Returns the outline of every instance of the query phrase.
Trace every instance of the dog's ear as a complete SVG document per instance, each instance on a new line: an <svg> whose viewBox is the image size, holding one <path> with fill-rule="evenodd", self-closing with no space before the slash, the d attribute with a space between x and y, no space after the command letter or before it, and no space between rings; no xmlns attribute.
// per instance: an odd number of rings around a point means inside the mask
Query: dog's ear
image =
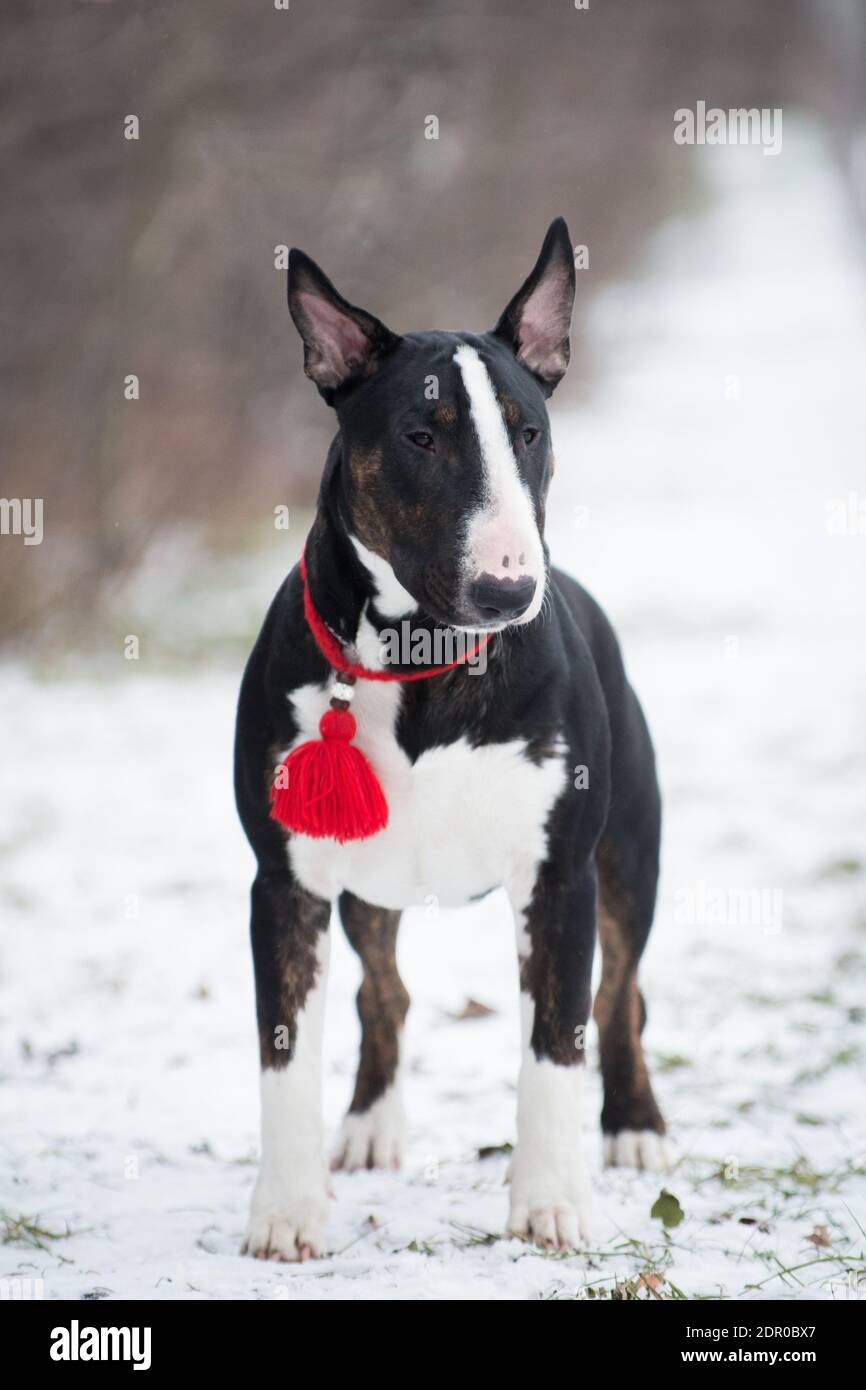
<svg viewBox="0 0 866 1390"><path fill-rule="evenodd" d="M318 266L302 251L292 249L289 256L288 279L288 304L291 315L304 343L304 370L330 405L338 387L372 376L381 357L394 349L402 340L376 318L345 301Z"/></svg>
<svg viewBox="0 0 866 1390"><path fill-rule="evenodd" d="M535 267L503 313L492 333L510 346L517 358L538 380L547 396L552 392L566 371L570 355L570 329L575 292L574 256L566 223L560 216L549 227Z"/></svg>

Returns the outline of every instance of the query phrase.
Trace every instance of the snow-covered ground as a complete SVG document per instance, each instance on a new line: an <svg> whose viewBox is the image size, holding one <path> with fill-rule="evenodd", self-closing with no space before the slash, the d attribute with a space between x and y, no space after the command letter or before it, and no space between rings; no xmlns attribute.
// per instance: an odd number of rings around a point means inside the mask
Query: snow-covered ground
<svg viewBox="0 0 866 1390"><path fill-rule="evenodd" d="M410 1144L402 1173L335 1175L327 1258L291 1268L239 1257L257 1150L257 1060L246 917L252 861L232 812L229 747L237 676L223 668L184 675L117 658L117 673L46 680L9 666L0 674L2 930L0 949L0 1276L42 1278L45 1297L520 1299L598 1297L846 1298L866 1294L866 849L866 655L866 534L835 532L834 501L866 504L866 294L840 186L814 130L786 115L784 154L767 160L758 148L716 147L695 151L705 197L698 213L663 230L636 280L602 296L591 325L602 383L589 407L571 415L553 407L558 467L549 527L554 556L593 589L616 621L656 738L667 806L663 892L643 977L650 1010L647 1045L679 1162L665 1182L685 1214L668 1232L650 1212L663 1184L656 1176L600 1168L599 1079L592 1068L585 1141L596 1183L593 1246L569 1257L542 1253L504 1237L506 1154L478 1155L513 1140L519 1026L511 925L504 899L431 918L409 912L402 930L399 962L414 1001L408 1025ZM349 1098L358 1039L355 959L336 930L327 1022L326 1118L333 1131ZM276 582L274 556L246 574L262 614ZM226 585L210 596L209 621L238 602ZM480 1019L459 1018L470 997L494 1010Z"/></svg>

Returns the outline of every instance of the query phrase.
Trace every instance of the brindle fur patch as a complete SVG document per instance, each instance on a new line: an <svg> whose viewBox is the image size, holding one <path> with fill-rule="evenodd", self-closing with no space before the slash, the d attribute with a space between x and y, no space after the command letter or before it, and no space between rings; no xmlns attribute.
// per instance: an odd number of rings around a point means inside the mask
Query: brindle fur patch
<svg viewBox="0 0 866 1390"><path fill-rule="evenodd" d="M350 1113L365 1112L395 1082L399 1061L399 1039L409 1005L409 996L397 971L396 958L396 942L401 913L371 906L347 891L339 899L340 915L346 935L363 963L363 977L356 1000L362 1029L359 1063Z"/></svg>
<svg viewBox="0 0 866 1390"><path fill-rule="evenodd" d="M286 873L260 874L253 883L253 914L252 943L256 983L258 1025L262 1068L283 1069L292 1058L297 1040L297 1019L319 974L318 949L321 935L329 929L330 905L307 892Z"/></svg>
<svg viewBox="0 0 866 1390"><path fill-rule="evenodd" d="M591 874L564 876L557 860L548 860L540 866L525 917L525 927L529 942L529 953L520 957L520 986L533 1000L534 1010L531 1046L535 1056L567 1067L585 1062L585 1049L576 1030L588 1024L591 1006L591 978L594 941L592 934L572 929L594 906L594 885ZM568 799L562 796L551 814L548 829L550 840L556 841L570 812Z"/></svg>
<svg viewBox="0 0 866 1390"><path fill-rule="evenodd" d="M383 484L381 473L382 449L365 450L354 448L349 452L349 471L351 486L351 512L354 531L363 544L381 558L390 561L391 546L397 537L404 545L408 542L421 543L429 525L429 517L426 505L421 501L411 504L397 498Z"/></svg>
<svg viewBox="0 0 866 1390"><path fill-rule="evenodd" d="M452 741L456 728L472 744L480 740L480 733L498 696L495 683L490 677L491 666L500 659L499 637L493 637L486 649L487 672L475 674L469 665L462 663L432 680L411 683L404 686L398 722L398 733L412 762L425 747Z"/></svg>
<svg viewBox="0 0 866 1390"><path fill-rule="evenodd" d="M528 741L523 755L535 766L540 767L559 755L558 742L556 735L552 733L546 733Z"/></svg>
<svg viewBox="0 0 866 1390"><path fill-rule="evenodd" d="M558 1065L569 1066L583 1063L586 1049L578 1047L576 1029L585 1023L589 1013L589 998L586 996L584 1007L574 1010L568 1007L562 985L557 975L558 963L550 942L539 933L529 954L520 960L520 988L532 998L534 1006L533 1032L531 1042L534 1054L540 1059L547 1058Z"/></svg>
<svg viewBox="0 0 866 1390"><path fill-rule="evenodd" d="M519 405L512 397L505 393L502 393L500 400L501 407L505 418L509 426L514 427L518 424L521 418L521 411Z"/></svg>
<svg viewBox="0 0 866 1390"><path fill-rule="evenodd" d="M352 448L349 453L349 472L351 480L352 517L357 537L366 547L381 558L388 559L390 526L380 504L380 472L382 461L382 450L378 448L367 450Z"/></svg>
<svg viewBox="0 0 866 1390"><path fill-rule="evenodd" d="M614 874L608 857L601 849L598 856L599 900L597 919L602 958L602 972L593 1012L599 1030L601 1065L604 1087L602 1126L605 1133L617 1133L623 1130L652 1130L660 1134L665 1133L665 1126L652 1091L641 1040L646 1009L637 982L639 948L632 924L633 908L629 898Z"/></svg>

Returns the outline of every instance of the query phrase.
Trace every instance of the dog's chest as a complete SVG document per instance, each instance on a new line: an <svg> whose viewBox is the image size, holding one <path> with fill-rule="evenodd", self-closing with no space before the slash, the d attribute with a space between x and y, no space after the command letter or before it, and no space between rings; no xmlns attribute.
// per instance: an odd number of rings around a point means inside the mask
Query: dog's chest
<svg viewBox="0 0 866 1390"><path fill-rule="evenodd" d="M358 682L353 707L359 729L355 741L372 763L389 803L389 825L372 838L345 844L294 836L287 847L293 872L307 890L330 900L346 889L373 905L397 909L433 901L445 906L461 905L525 872L545 857L547 817L565 785L565 760L560 753L537 764L526 757L522 739L473 747L464 738L430 748L412 762L396 740L395 727L403 693L398 683ZM317 686L304 686L289 696L300 729L296 744L317 736L318 722L327 705L327 694Z"/></svg>

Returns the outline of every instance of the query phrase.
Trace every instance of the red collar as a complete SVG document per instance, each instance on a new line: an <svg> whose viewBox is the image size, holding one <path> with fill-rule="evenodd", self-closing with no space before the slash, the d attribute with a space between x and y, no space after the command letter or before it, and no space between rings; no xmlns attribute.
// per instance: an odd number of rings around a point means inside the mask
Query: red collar
<svg viewBox="0 0 866 1390"><path fill-rule="evenodd" d="M300 560L300 571L304 592L304 610L307 623L320 650L331 666L340 671L364 679L380 681L413 681L430 678L444 673L471 659L490 642L492 634L484 635L473 648L463 656L449 663L405 674L396 672L370 669L350 661L344 656L342 644L330 631L313 604L306 568L305 555L303 551Z"/></svg>

